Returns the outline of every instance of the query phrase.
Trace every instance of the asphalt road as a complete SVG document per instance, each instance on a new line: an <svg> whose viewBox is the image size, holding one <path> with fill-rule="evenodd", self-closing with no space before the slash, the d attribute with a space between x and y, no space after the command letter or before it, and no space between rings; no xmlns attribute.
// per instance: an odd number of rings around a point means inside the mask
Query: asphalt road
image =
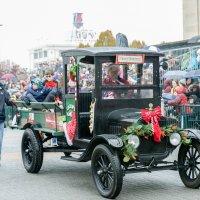
<svg viewBox="0 0 200 200"><path fill-rule="evenodd" d="M86 163L79 163L60 160L61 153L47 153L44 157L44 162L41 171L37 174L28 174L23 167L20 151L20 145L22 132L18 130L12 130L8 129L5 134L3 148L2 162L0 169L0 200L94 200L103 199L98 193L95 187L90 171L90 162ZM174 171L159 171L161 172L130 174L125 176L122 190L117 199L124 200L184 200L200 200L200 189L195 190L184 187L179 177L178 172ZM172 159L176 157L176 153L170 158Z"/></svg>

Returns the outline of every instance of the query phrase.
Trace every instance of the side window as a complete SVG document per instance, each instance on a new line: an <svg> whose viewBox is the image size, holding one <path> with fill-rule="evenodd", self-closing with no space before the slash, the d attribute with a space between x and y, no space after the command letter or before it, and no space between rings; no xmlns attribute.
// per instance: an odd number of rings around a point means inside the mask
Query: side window
<svg viewBox="0 0 200 200"><path fill-rule="evenodd" d="M68 81L67 83L68 93L75 93L76 85L76 72L78 65L76 63L76 59L74 57L70 57L69 60L69 62L67 66L67 81Z"/></svg>
<svg viewBox="0 0 200 200"><path fill-rule="evenodd" d="M141 78L141 85L149 85L153 84L153 63L144 63L143 66L143 72Z"/></svg>
<svg viewBox="0 0 200 200"><path fill-rule="evenodd" d="M87 92L93 90L95 87L95 71L94 64L91 64L79 63L79 87L80 91Z"/></svg>

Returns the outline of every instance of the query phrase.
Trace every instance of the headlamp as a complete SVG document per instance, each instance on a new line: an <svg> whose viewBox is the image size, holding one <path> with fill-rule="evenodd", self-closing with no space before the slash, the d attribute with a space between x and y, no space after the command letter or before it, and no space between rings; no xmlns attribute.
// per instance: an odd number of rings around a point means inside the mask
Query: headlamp
<svg viewBox="0 0 200 200"><path fill-rule="evenodd" d="M170 138L170 143L174 146L178 146L180 144L181 140L181 138L180 134L176 133L174 133L170 135L169 140Z"/></svg>
<svg viewBox="0 0 200 200"><path fill-rule="evenodd" d="M140 143L139 137L135 135L129 135L128 138L128 143L131 144L136 148L138 148L138 147Z"/></svg>

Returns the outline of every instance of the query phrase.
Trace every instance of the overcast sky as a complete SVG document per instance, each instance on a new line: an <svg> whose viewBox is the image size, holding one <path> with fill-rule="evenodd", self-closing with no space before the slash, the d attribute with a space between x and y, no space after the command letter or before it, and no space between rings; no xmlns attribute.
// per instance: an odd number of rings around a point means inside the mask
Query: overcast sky
<svg viewBox="0 0 200 200"><path fill-rule="evenodd" d="M47 43L66 43L68 38L69 33L72 29L73 13L76 12L83 12L83 17L84 27L88 29L92 29L98 33L99 32L107 30L111 30L114 35L119 32L125 33L130 43L133 39L143 40L148 44L155 44L165 41L182 40L182 0L98 0L0 0L0 24L4 24L0 29L0 59L9 58L15 62L22 65L29 65L29 61L28 50L36 46Z"/></svg>

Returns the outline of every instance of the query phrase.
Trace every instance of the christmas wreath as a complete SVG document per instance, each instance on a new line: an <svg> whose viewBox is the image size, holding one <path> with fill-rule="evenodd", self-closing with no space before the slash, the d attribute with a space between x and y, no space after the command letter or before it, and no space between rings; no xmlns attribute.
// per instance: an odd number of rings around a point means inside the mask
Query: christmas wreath
<svg viewBox="0 0 200 200"><path fill-rule="evenodd" d="M131 137L138 136L139 138L142 137L147 140L151 138L152 136L155 143L159 143L163 137L168 136L169 136L174 133L178 133L179 134L181 138L181 142L184 144L190 144L190 140L187 136L187 132L182 129L181 129L176 125L174 124L163 127L160 127L158 122L159 122L161 115L160 107L156 107L154 110L153 108L147 109L142 109L141 112L141 116L142 120L147 124L141 123L134 123L133 125L129 126L125 129L123 135L122 133L121 138L124 144L122 149L124 158L123 157L123 161L127 163L127 162L131 161L136 160L137 154L137 150L135 147L135 145L129 142Z"/></svg>

